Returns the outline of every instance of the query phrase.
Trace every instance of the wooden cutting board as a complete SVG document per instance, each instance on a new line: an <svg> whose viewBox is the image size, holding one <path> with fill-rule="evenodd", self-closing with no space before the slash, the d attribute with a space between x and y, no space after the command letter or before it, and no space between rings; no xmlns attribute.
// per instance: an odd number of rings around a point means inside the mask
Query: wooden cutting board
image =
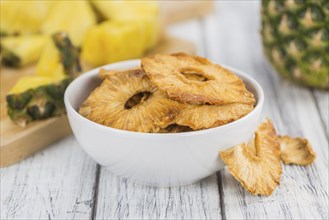
<svg viewBox="0 0 329 220"><path fill-rule="evenodd" d="M41 121L31 123L27 127L22 128L11 122L7 115L6 103L5 96L10 89L21 76L34 74L34 66L30 66L22 69L13 69L1 67L1 121L0 140L1 144L0 149L0 167L5 167L15 163L25 158L56 141L72 133L66 116L64 114L63 116ZM163 53L185 52L191 54L195 53L195 48L193 44L184 40L171 37L164 37L157 47L156 47L148 54Z"/></svg>

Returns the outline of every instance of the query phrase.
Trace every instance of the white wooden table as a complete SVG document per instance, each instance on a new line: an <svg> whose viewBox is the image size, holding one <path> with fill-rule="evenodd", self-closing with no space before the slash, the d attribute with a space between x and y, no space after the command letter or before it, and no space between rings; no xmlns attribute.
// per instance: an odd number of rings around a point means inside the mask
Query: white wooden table
<svg viewBox="0 0 329 220"><path fill-rule="evenodd" d="M223 170L193 185L175 188L150 188L132 184L124 179L116 177L98 165L84 153L73 136L59 142L16 165L1 170L1 219L328 219L328 122L329 96L328 92L302 88L284 80L277 76L263 55L259 33L259 2L247 1L219 1L216 7L216 13L207 17L178 24L169 28L169 32L177 36L191 40L197 45L197 53L219 63L233 66L248 73L257 79L264 88L266 100L263 115L271 118L280 133L306 137L311 141L318 156L314 164L308 167L284 166L280 185L271 197L250 196L234 179L227 170Z"/></svg>

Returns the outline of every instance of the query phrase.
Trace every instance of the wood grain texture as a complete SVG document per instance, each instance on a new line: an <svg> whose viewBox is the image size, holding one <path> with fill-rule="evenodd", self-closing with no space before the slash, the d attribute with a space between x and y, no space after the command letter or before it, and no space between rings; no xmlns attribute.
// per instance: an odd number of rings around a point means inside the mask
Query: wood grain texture
<svg viewBox="0 0 329 220"><path fill-rule="evenodd" d="M1 219L90 219L94 202L93 197L95 181L96 165L81 149L74 137L69 137L53 145L47 149L31 157L16 165L1 170Z"/></svg>
<svg viewBox="0 0 329 220"><path fill-rule="evenodd" d="M143 186L131 183L125 179L114 176L104 169L101 169L100 181L95 219L219 219L221 218L216 175L212 175L199 183L187 186L166 188L159 188Z"/></svg>
<svg viewBox="0 0 329 220"><path fill-rule="evenodd" d="M313 92L314 98L315 98L318 110L320 112L320 116L322 120L323 126L325 127L327 136L327 139L329 139L329 92L327 91L318 90L314 90Z"/></svg>
<svg viewBox="0 0 329 220"><path fill-rule="evenodd" d="M63 138L72 133L66 114L62 116L39 122L34 122L30 124L25 128L20 127L14 124L9 118L5 118L1 120L1 132L0 163L0 167L6 167L18 162L18 161L22 160L36 152Z"/></svg>
<svg viewBox="0 0 329 220"><path fill-rule="evenodd" d="M303 136L309 139L318 155L316 162L312 165L307 167L295 166L284 166L280 185L270 197L251 196L234 179L227 170L221 171L223 190L223 212L227 219L328 219L328 144L316 104L309 89L300 87L280 78L270 66L263 54L259 34L259 2L238 1L230 2L221 1L218 5L216 16L209 17L203 21L205 29L208 54L214 61L227 64L239 68L256 78L265 90L265 103L263 117L268 116L272 119L280 133L296 136Z"/></svg>

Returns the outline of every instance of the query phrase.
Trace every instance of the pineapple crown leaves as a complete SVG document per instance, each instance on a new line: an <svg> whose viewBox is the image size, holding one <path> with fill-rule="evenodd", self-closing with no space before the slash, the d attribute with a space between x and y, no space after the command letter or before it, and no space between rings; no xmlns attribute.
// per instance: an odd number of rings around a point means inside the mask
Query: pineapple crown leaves
<svg viewBox="0 0 329 220"><path fill-rule="evenodd" d="M74 46L66 33L62 32L59 32L52 35L52 40L53 38L54 43L60 52L61 63L63 64L64 69L67 74L73 77L77 76L82 70L80 63L79 56L79 52L78 48L74 47Z"/></svg>

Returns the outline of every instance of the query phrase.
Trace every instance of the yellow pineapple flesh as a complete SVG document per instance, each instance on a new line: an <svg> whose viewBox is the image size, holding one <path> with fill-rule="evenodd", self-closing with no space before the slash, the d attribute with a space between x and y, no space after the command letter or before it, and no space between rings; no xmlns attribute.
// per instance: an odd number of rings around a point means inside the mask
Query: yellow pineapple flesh
<svg viewBox="0 0 329 220"><path fill-rule="evenodd" d="M122 60L135 58L139 57L143 55L146 49L144 43L144 39L145 35L141 26L130 22L112 21L106 21L97 26L95 26L88 31L86 35L86 38L82 47L82 59L92 66L97 66Z"/></svg>
<svg viewBox="0 0 329 220"><path fill-rule="evenodd" d="M56 78L52 77L38 76L32 75L34 76L28 76L22 77L18 80L14 86L9 92L8 94L16 94L24 92L30 89L39 87L45 85L53 83L57 81L59 81L65 78L65 76L63 73L63 77Z"/></svg>
<svg viewBox="0 0 329 220"><path fill-rule="evenodd" d="M96 17L90 5L87 1L57 1L43 23L41 27L41 31L46 34L52 34L59 31L62 31L67 33L75 46L80 46L84 38L86 31L91 27L96 24Z"/></svg>
<svg viewBox="0 0 329 220"><path fill-rule="evenodd" d="M55 3L54 1L32 0L34 1L18 0L13 1L0 1L1 17L0 21L1 23L0 27L0 31L2 35L22 34L27 34L34 33L38 32L41 25L48 13L51 8Z"/></svg>
<svg viewBox="0 0 329 220"><path fill-rule="evenodd" d="M36 75L44 77L54 77L62 75L64 75L64 68L61 62L61 59L59 55L59 51L57 50L55 44L50 38L42 52L42 54L37 64L36 69Z"/></svg>
<svg viewBox="0 0 329 220"><path fill-rule="evenodd" d="M39 58L41 54L43 48L47 41L48 37L44 35L23 35L19 36L12 36L4 37L0 39L1 51L1 62L6 65L14 67L23 66L36 62Z"/></svg>
<svg viewBox="0 0 329 220"><path fill-rule="evenodd" d="M91 2L99 13L106 19L117 21L122 21L127 22L134 23L141 26L144 33L145 33L144 43L146 50L152 47L158 42L161 28L160 17L160 8L158 3L154 1L130 1L126 0L120 1L110 1L92 0Z"/></svg>

